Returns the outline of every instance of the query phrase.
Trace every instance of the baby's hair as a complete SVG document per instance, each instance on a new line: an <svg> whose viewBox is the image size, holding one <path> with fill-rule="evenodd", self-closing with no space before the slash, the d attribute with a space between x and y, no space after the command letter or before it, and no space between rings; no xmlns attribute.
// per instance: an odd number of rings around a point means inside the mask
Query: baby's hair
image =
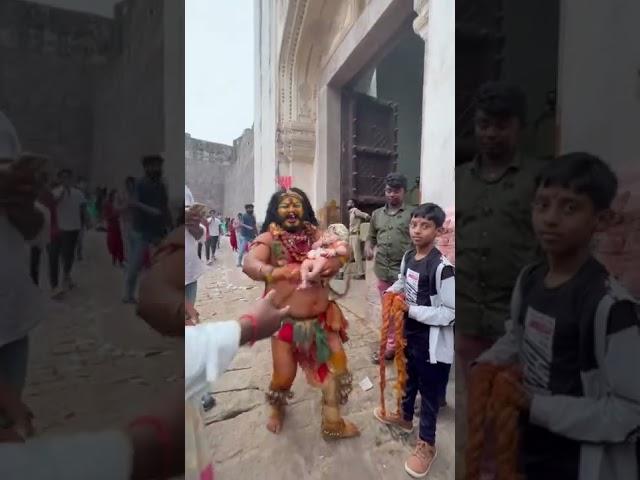
<svg viewBox="0 0 640 480"><path fill-rule="evenodd" d="M596 210L605 210L609 208L616 195L618 187L618 181L616 175L608 165L597 156L583 152L572 152L558 157L547 164L536 178L536 188L557 186L569 189L576 193L586 195L593 203Z"/></svg>
<svg viewBox="0 0 640 480"><path fill-rule="evenodd" d="M411 214L411 218L422 218L431 221L435 224L436 228L440 228L443 226L446 219L446 215L441 207L433 203L425 203L420 205L413 210Z"/></svg>
<svg viewBox="0 0 640 480"><path fill-rule="evenodd" d="M347 241L349 236L348 229L342 224L331 224L327 229L327 233L334 235L340 240Z"/></svg>

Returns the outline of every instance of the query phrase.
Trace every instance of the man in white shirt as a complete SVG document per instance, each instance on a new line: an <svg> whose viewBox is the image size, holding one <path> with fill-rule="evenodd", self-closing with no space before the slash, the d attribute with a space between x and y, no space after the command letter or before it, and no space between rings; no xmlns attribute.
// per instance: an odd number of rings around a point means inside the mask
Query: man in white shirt
<svg viewBox="0 0 640 480"><path fill-rule="evenodd" d="M72 173L70 169L62 169L59 174L59 178L61 185L52 191L57 207L57 213L58 225L60 232L61 252L63 268L64 282L64 289L70 290L74 285L71 279L71 273L76 254L76 250L78 238L83 225L83 213L86 203L85 195L77 188L72 184Z"/></svg>
<svg viewBox="0 0 640 480"><path fill-rule="evenodd" d="M189 216L189 209L195 202L192 194L189 188L185 184L185 247L184 251L185 255L185 298L191 305L195 304L197 293L197 280L205 271L205 265L198 256L197 252L198 248L198 240L204 236L205 232L204 227L202 227L200 219L194 219Z"/></svg>
<svg viewBox="0 0 640 480"><path fill-rule="evenodd" d="M19 399L26 379L29 348L28 336L31 330L36 327L44 315L44 303L40 292L30 278L26 262L22 253L26 251L26 242L34 239L43 228L44 220L42 213L34 207L36 192L36 170L19 171L17 160L21 156L20 145L15 129L7 117L0 111L0 198L2 206L0 212L0 388L9 389ZM5 423L7 412L7 408L0 408L0 424Z"/></svg>
<svg viewBox="0 0 640 480"><path fill-rule="evenodd" d="M210 264L216 259L215 256L219 242L221 231L221 222L219 218L216 214L215 210L211 210L209 218L207 220L209 223L209 231L210 235L208 239L207 251L211 253L211 259L208 264Z"/></svg>

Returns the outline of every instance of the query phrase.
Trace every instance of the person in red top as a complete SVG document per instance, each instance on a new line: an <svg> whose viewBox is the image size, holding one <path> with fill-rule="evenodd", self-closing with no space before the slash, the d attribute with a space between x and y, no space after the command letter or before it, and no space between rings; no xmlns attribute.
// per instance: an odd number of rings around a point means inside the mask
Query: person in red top
<svg viewBox="0 0 640 480"><path fill-rule="evenodd" d="M123 266L124 257L124 247L120 225L120 214L115 205L116 190L112 189L109 194L104 209L104 217L107 228L107 247L112 259L113 265Z"/></svg>
<svg viewBox="0 0 640 480"><path fill-rule="evenodd" d="M230 223L230 243L232 248L235 253L238 249L238 237L240 233L242 221L242 214L238 213L236 217Z"/></svg>

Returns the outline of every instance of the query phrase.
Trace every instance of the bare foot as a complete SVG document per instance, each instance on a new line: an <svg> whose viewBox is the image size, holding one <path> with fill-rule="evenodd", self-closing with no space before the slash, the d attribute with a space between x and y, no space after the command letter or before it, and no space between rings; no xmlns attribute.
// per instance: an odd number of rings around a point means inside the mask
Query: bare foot
<svg viewBox="0 0 640 480"><path fill-rule="evenodd" d="M280 433L283 424L284 416L284 410L279 409L273 406L272 411L267 423L267 429L272 433L276 434Z"/></svg>

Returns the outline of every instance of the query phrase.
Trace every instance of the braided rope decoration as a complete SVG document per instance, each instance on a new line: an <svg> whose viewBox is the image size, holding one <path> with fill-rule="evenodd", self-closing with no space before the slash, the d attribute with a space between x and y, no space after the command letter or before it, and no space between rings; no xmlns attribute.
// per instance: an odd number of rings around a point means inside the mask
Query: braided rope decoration
<svg viewBox="0 0 640 480"><path fill-rule="evenodd" d="M394 362L396 367L397 377L394 389L396 396L396 411L400 415L402 398L404 397L405 389L408 377L407 372L407 363L404 351L406 344L406 340L404 336L405 303L403 295L398 295L394 297L391 315L395 322L395 341L396 349Z"/></svg>
<svg viewBox="0 0 640 480"><path fill-rule="evenodd" d="M382 305L382 323L379 356L380 380L380 406L382 415L386 416L386 404L384 394L386 382L386 372L385 357L388 332L391 325L395 326L396 351L394 360L397 372L397 378L394 390L396 394L397 412L400 413L400 406L407 380L406 363L406 358L404 353L404 349L406 342L403 335L404 327L404 316L406 307L404 300L404 295L399 294L388 293L384 295Z"/></svg>

